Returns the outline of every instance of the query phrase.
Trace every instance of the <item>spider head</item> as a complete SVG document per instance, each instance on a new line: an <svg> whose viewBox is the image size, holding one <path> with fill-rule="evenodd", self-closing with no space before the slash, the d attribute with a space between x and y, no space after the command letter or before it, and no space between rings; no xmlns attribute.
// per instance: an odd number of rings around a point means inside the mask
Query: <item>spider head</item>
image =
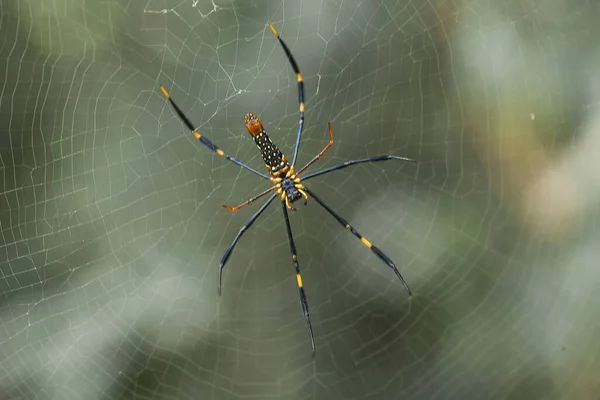
<svg viewBox="0 0 600 400"><path fill-rule="evenodd" d="M259 134L263 129L262 123L258 117L252 113L249 113L245 115L244 122L249 133L253 136L255 136Z"/></svg>
<svg viewBox="0 0 600 400"><path fill-rule="evenodd" d="M288 178L284 178L281 183L281 187L286 194L286 196L289 201L289 203L293 203L303 197L302 193L297 189L295 184L292 180Z"/></svg>

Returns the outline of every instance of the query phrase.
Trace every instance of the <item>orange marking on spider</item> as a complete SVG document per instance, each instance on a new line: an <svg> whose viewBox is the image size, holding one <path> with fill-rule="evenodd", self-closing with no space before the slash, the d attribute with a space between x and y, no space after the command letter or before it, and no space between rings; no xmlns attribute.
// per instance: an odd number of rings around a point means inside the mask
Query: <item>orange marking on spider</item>
<svg viewBox="0 0 600 400"><path fill-rule="evenodd" d="M160 85L160 88L162 92L167 99L170 99L170 95L169 94L165 88L164 86Z"/></svg>
<svg viewBox="0 0 600 400"><path fill-rule="evenodd" d="M234 212L252 203L256 200L276 189L280 188L281 185L278 184L266 190L246 201L237 206L233 207L228 206L224 204L223 203L222 207L231 211Z"/></svg>
<svg viewBox="0 0 600 400"><path fill-rule="evenodd" d="M260 119L253 114L251 113L250 113L245 116L245 124L246 128L250 134L250 135L254 137L258 135L263 131L263 127L261 122ZM261 148L260 145L259 148Z"/></svg>

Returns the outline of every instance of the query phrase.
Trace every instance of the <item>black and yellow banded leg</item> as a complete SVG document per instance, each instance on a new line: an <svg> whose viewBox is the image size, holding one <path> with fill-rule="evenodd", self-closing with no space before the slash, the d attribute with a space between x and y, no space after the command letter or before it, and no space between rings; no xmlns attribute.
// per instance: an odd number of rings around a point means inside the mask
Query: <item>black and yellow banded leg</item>
<svg viewBox="0 0 600 400"><path fill-rule="evenodd" d="M300 117L296 143L292 163L291 165L294 166L296 162L298 153L301 136L303 131L305 106L304 103L304 86L303 79L301 74L297 63L290 50L286 44L281 38L278 33L273 26L274 25L268 24L271 30L278 40L282 47L291 65L293 70L296 75L298 84L298 96Z"/></svg>
<svg viewBox="0 0 600 400"><path fill-rule="evenodd" d="M251 167L232 157L227 154L215 145L208 139L195 130L193 125L189 119L178 106L167 91L164 86L160 85L161 91L168 100L180 119L189 130L193 132L194 136L203 144L218 155L223 157L243 168L252 172L257 175L262 177L269 180L268 176L257 171Z"/></svg>
<svg viewBox="0 0 600 400"><path fill-rule="evenodd" d="M322 200L306 187L303 189L328 212L343 226L355 236L367 247L391 268L408 292L409 296L413 295L407 283L393 262L378 248L371 243L350 225L347 221L334 211Z"/></svg>
<svg viewBox="0 0 600 400"><path fill-rule="evenodd" d="M218 295L222 295L221 294L222 272L225 264L230 256L234 248L239 240L246 230L250 228L255 221L269 205L278 195L277 193L274 193L263 205L248 221L244 226L242 226L238 233L229 247L226 251L220 263L219 268Z"/></svg>
<svg viewBox="0 0 600 400"><path fill-rule="evenodd" d="M297 255L296 248L294 242L286 204L285 201L282 201L282 205L285 222L292 260L295 269L297 281L303 313L304 314L309 331L313 353L315 352L315 344L313 331L310 319L309 314L308 306L299 267L299 264L297 260Z"/></svg>

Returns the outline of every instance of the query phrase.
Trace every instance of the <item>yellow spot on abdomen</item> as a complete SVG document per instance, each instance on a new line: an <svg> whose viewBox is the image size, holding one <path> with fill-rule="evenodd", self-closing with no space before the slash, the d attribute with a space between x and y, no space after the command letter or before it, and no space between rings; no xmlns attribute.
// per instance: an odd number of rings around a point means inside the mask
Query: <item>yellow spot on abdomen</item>
<svg viewBox="0 0 600 400"><path fill-rule="evenodd" d="M218 155L223 156L224 154L223 150L219 149L217 149L216 152Z"/></svg>
<svg viewBox="0 0 600 400"><path fill-rule="evenodd" d="M304 102L301 102L300 105L300 112L304 112L305 109Z"/></svg>
<svg viewBox="0 0 600 400"><path fill-rule="evenodd" d="M303 287L302 279L300 274L297 274L297 279L298 287L301 288Z"/></svg>
<svg viewBox="0 0 600 400"><path fill-rule="evenodd" d="M298 82L302 82L303 80L303 79L300 73L299 74L298 72L297 77Z"/></svg>
<svg viewBox="0 0 600 400"><path fill-rule="evenodd" d="M269 26L273 33L276 37L280 37L279 36L277 32L271 23L270 25L269 23Z"/></svg>
<svg viewBox="0 0 600 400"><path fill-rule="evenodd" d="M367 239L363 237L363 238L360 239L362 243L366 245L367 247L371 248L372 246L372 245Z"/></svg>
<svg viewBox="0 0 600 400"><path fill-rule="evenodd" d="M193 132L193 133L195 137L199 140L201 138L201 134L200 134L196 131Z"/></svg>

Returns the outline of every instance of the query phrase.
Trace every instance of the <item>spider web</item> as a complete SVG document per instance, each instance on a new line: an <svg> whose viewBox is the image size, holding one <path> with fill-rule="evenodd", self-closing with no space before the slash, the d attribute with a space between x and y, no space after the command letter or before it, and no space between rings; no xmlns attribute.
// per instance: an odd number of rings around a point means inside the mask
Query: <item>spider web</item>
<svg viewBox="0 0 600 400"><path fill-rule="evenodd" d="M0 399L193 399L282 398L299 399L596 398L599 390L598 372L598 164L598 7L594 2L532 1L244 1L148 0L144 2L25 1L0 3L0 275ZM298 156L301 166L327 144L327 122L332 121L335 144L311 171L352 159L388 153L418 159L418 165L393 161L353 167L311 180L309 187L395 261L416 295L410 300L392 272L313 201L290 215L318 348L314 360L300 304L280 207L276 201L244 236L224 270L223 297L217 297L218 261L258 204L230 214L220 204L237 205L269 184L209 152L186 131L157 88L162 83L199 130L232 156L263 172L265 168L242 123L245 112L258 113L275 143L291 158L298 118L296 79L267 23L274 24L298 60L306 86L306 127Z"/></svg>

